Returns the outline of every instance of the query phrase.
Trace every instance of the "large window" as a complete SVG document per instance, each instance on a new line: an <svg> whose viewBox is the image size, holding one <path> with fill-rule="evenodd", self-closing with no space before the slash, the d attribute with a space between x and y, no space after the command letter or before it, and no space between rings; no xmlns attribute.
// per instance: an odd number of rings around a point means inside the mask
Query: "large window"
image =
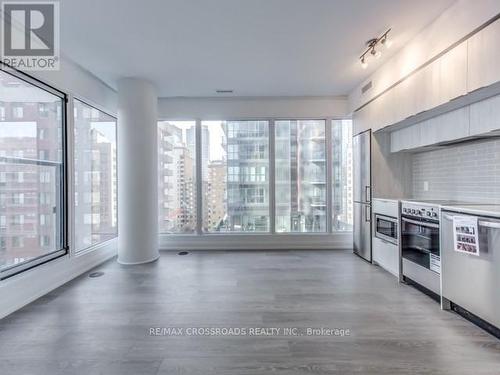
<svg viewBox="0 0 500 375"><path fill-rule="evenodd" d="M158 178L159 210L159 233L170 233L191 234L196 232L197 221L196 184L196 125L194 121L161 121L158 125L158 136L159 174Z"/></svg>
<svg viewBox="0 0 500 375"><path fill-rule="evenodd" d="M350 120L303 119L275 120L164 121L159 123L159 178L160 230L164 233L184 233L188 234L217 233L326 233L352 230L352 124ZM200 186L196 185L197 176L201 181ZM196 160L200 161L201 166L196 167Z"/></svg>
<svg viewBox="0 0 500 375"><path fill-rule="evenodd" d="M326 232L326 161L325 120L281 120L275 122L275 173L276 232Z"/></svg>
<svg viewBox="0 0 500 375"><path fill-rule="evenodd" d="M74 127L75 206L74 210L75 226L75 240L76 250L79 251L117 236L117 165L116 142L116 119L109 115L81 101L74 99Z"/></svg>
<svg viewBox="0 0 500 375"><path fill-rule="evenodd" d="M269 121L204 121L201 128L202 142L203 208L203 231L208 232L268 232L270 223L269 218Z"/></svg>
<svg viewBox="0 0 500 375"><path fill-rule="evenodd" d="M332 231L352 231L353 219L353 201L352 190L353 186L352 161L352 120L333 120L332 123L332 187Z"/></svg>
<svg viewBox="0 0 500 375"><path fill-rule="evenodd" d="M64 164L63 149L64 139L63 124L64 100L62 95L48 87L35 85L0 70L0 269L5 275L52 257L65 253L64 219Z"/></svg>

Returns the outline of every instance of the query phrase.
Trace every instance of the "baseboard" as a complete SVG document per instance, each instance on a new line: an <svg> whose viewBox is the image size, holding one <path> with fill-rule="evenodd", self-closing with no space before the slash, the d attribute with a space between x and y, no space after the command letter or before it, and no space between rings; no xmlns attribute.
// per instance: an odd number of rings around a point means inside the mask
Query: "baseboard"
<svg viewBox="0 0 500 375"><path fill-rule="evenodd" d="M200 236L194 235L160 235L159 242L159 248L162 250L281 250L279 249L290 250L325 249L345 249L352 248L352 232L340 232L329 234L220 234L209 234Z"/></svg>

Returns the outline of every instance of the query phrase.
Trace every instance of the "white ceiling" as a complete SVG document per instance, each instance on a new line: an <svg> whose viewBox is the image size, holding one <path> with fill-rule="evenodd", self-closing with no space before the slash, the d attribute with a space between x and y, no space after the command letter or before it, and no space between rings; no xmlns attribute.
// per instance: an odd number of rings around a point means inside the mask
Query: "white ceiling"
<svg viewBox="0 0 500 375"><path fill-rule="evenodd" d="M304 96L345 95L378 67L386 59L451 4L453 0L178 0L63 0L61 4L61 46L63 53L114 88L118 79L123 76L137 76L146 78L154 82L161 96L215 96L215 89L234 89L234 96ZM366 70L362 70L357 57L363 52L365 40L383 33L390 26L394 43L393 47Z"/></svg>

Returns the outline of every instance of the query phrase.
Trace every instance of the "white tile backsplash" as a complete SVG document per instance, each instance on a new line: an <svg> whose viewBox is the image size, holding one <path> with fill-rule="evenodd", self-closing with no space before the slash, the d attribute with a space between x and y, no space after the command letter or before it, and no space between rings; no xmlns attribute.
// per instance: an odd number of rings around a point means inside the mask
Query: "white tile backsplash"
<svg viewBox="0 0 500 375"><path fill-rule="evenodd" d="M465 143L436 150L413 154L413 199L451 199L476 202L492 202L500 204L500 140L494 139L485 141Z"/></svg>

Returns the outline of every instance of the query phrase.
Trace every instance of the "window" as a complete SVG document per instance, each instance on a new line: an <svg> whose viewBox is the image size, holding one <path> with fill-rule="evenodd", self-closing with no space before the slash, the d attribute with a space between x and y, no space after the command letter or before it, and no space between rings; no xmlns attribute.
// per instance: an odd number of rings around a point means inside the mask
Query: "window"
<svg viewBox="0 0 500 375"><path fill-rule="evenodd" d="M64 254L63 198L65 193L64 180L65 167L63 163L63 138L52 135L63 134L63 122L61 114L64 108L64 95L50 88L38 83L34 85L28 77L20 74L21 79L4 71L0 71L0 108L4 108L0 114L0 207L1 215L0 277L5 277L22 269L31 267L28 262L38 258L45 260ZM51 220L44 226L40 226L38 220L39 215L44 215ZM47 135L42 141L37 135L42 131ZM43 247L39 240L42 235L47 239ZM39 110L40 106L45 109L42 115ZM40 200L41 195L47 197L45 201Z"/></svg>
<svg viewBox="0 0 500 375"><path fill-rule="evenodd" d="M275 181L276 199L276 232L326 232L326 163L325 120L281 120L275 122L275 164L276 174Z"/></svg>
<svg viewBox="0 0 500 375"><path fill-rule="evenodd" d="M109 115L75 98L74 102L75 146L75 221L75 244L77 251L80 251L113 238L117 236L117 186L116 171L117 167L116 134L116 119ZM76 196L87 197L89 199L77 200ZM50 243L50 240L42 239L44 244Z"/></svg>
<svg viewBox="0 0 500 375"><path fill-rule="evenodd" d="M13 118L18 119L22 119L24 114L24 108L22 104L17 103L12 105L12 110Z"/></svg>
<svg viewBox="0 0 500 375"><path fill-rule="evenodd" d="M208 232L266 232L270 231L269 222L269 121L203 121L202 126L202 164L203 186L203 231Z"/></svg>
<svg viewBox="0 0 500 375"><path fill-rule="evenodd" d="M159 229L160 233L191 234L196 232L197 221L196 184L196 125L194 121L160 121L158 125L158 138L159 176L158 180L159 208Z"/></svg>
<svg viewBox="0 0 500 375"><path fill-rule="evenodd" d="M353 186L352 165L352 120L332 120L332 169L332 231L352 231L353 219L353 201L352 190Z"/></svg>
<svg viewBox="0 0 500 375"><path fill-rule="evenodd" d="M352 122L348 120L280 120L247 120L193 121L159 121L159 191L160 232L173 234L178 233L195 234L199 224L202 233L328 233L352 230ZM201 179L201 196L197 197L196 175ZM270 139L274 139L274 154L270 155ZM270 212L272 195L274 194L274 212ZM271 157L274 157L274 169L270 172ZM202 166L196 169L196 155ZM197 217L198 205L202 213L201 217ZM270 176L274 182L274 186L270 186ZM274 135L269 133L270 128L274 129Z"/></svg>

